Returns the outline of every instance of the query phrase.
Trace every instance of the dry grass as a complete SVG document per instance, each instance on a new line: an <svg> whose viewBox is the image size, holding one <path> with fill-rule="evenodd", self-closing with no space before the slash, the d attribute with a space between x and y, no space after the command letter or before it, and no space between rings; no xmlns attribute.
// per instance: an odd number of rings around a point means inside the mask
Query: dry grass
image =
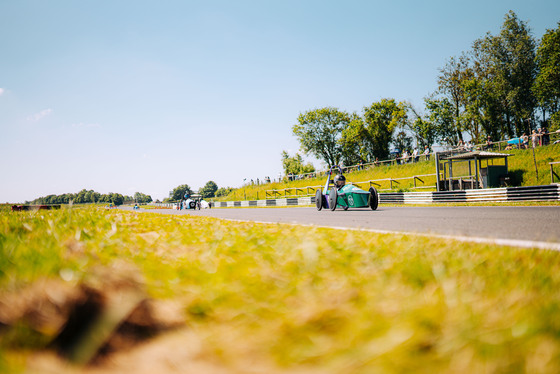
<svg viewBox="0 0 560 374"><path fill-rule="evenodd" d="M560 253L473 244L402 235L388 235L292 226L229 222L210 218L136 213L92 208L43 212L0 213L0 301L47 279L76 287L99 265L114 270L123 261L138 269L153 300L171 300L180 305L184 326L166 341L164 335L154 341L150 360L156 371L181 372L196 366L207 372L301 372L340 373L407 372L560 372ZM42 357L57 332L37 329L29 318L7 323L0 332L0 372L31 370L23 359ZM98 370L133 371L142 360L134 360L146 346L114 354L114 366L84 367L87 372ZM184 350L172 348L184 344Z"/></svg>

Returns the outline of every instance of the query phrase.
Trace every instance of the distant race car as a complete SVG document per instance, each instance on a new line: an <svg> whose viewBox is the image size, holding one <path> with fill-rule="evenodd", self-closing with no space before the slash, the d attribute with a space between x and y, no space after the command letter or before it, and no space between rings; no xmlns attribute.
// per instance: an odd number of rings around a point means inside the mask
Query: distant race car
<svg viewBox="0 0 560 374"><path fill-rule="evenodd" d="M323 191L319 188L316 192L316 204L318 212L324 208L333 211L338 207L342 207L346 211L349 207L356 208L365 208L369 207L373 210L377 209L379 201L379 196L377 191L374 187L370 187L369 191L365 191L351 184L346 185L346 179L342 173L342 169L338 166L332 166L327 175L327 179ZM331 180L332 171L338 169L339 173Z"/></svg>
<svg viewBox="0 0 560 374"><path fill-rule="evenodd" d="M206 209L207 208L211 208L210 204L204 200L203 200L201 195L197 194L190 195L186 193L183 199L175 208L179 210L184 209L190 209L199 210L202 208Z"/></svg>

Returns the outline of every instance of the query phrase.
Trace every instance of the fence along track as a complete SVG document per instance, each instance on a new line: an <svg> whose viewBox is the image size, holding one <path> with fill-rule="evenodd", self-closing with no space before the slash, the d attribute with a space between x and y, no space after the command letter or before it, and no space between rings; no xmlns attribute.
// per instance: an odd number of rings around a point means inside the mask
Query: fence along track
<svg viewBox="0 0 560 374"><path fill-rule="evenodd" d="M393 189L393 183L400 184L399 181L408 180L413 180L413 185L412 189L418 189L435 188L432 186L424 186L426 185L417 186L417 180L424 184L425 177L434 177L438 175L434 173L430 174L417 175L409 177L392 178L388 178L354 182L348 182L348 184L356 185L358 187L366 190L373 186L379 187L384 182L389 182L390 188L378 190L380 191L388 191ZM282 197L285 198L298 197L298 190L302 192L299 196L303 197L308 196L314 196L316 190L324 186L306 186L302 187L292 187L281 189L265 190L265 199L273 199Z"/></svg>

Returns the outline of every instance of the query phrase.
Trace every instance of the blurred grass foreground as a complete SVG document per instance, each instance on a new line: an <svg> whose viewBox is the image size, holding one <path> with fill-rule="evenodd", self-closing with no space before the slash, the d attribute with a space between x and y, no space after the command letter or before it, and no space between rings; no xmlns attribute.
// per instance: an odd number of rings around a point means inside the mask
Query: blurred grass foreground
<svg viewBox="0 0 560 374"><path fill-rule="evenodd" d="M560 256L557 252L463 243L423 237L280 225L232 222L201 217L142 214L90 207L32 212L10 212L3 208L0 217L0 372L61 373L88 372L308 373L447 372L462 373L505 372L560 373Z"/></svg>

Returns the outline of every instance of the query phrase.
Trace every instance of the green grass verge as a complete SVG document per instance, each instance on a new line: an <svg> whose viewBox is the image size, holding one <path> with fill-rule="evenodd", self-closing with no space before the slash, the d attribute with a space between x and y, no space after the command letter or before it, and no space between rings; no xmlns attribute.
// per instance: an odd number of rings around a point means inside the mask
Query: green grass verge
<svg viewBox="0 0 560 374"><path fill-rule="evenodd" d="M279 371L314 370L321 373L432 372L560 372L560 254L556 252L464 243L406 235L385 235L362 232L280 225L231 222L209 218L115 211L91 207L33 212L0 212L0 293L14 292L40 279L72 275L72 282L80 281L95 266L125 260L142 270L151 297L162 299L172 298L181 303L188 324L202 339L201 356L233 370L249 363L267 362ZM0 330L0 373L22 370L22 357L43 348L51 337L42 332L32 331L23 321L21 326Z"/></svg>
<svg viewBox="0 0 560 374"><path fill-rule="evenodd" d="M549 162L560 161L560 144L535 148L535 157L537 165L538 179L536 175L532 150L515 150L500 151L512 155L508 161L509 169L514 185L525 186L544 185L550 183L550 169ZM346 175L348 180L356 182L391 178L395 179L435 173L435 165L433 159L429 161L423 161L401 165L373 167L365 170L350 173ZM308 179L283 183L274 183L257 186L248 186L233 190L231 194L224 198L215 199L222 201L248 200L265 199L267 190L275 189L279 190L289 188L311 186L323 186L325 182L325 177ZM393 191L426 191L435 190L436 181L435 177L421 177L424 183L417 181L417 186L431 186L433 189L413 189L414 185L413 180L399 180L399 184L393 183ZM383 190L391 188L389 181L383 181L376 188ZM454 168L456 173L468 175L468 170L460 170L460 164L455 164ZM560 175L560 166L555 166L556 173ZM304 195L301 190L298 195Z"/></svg>

